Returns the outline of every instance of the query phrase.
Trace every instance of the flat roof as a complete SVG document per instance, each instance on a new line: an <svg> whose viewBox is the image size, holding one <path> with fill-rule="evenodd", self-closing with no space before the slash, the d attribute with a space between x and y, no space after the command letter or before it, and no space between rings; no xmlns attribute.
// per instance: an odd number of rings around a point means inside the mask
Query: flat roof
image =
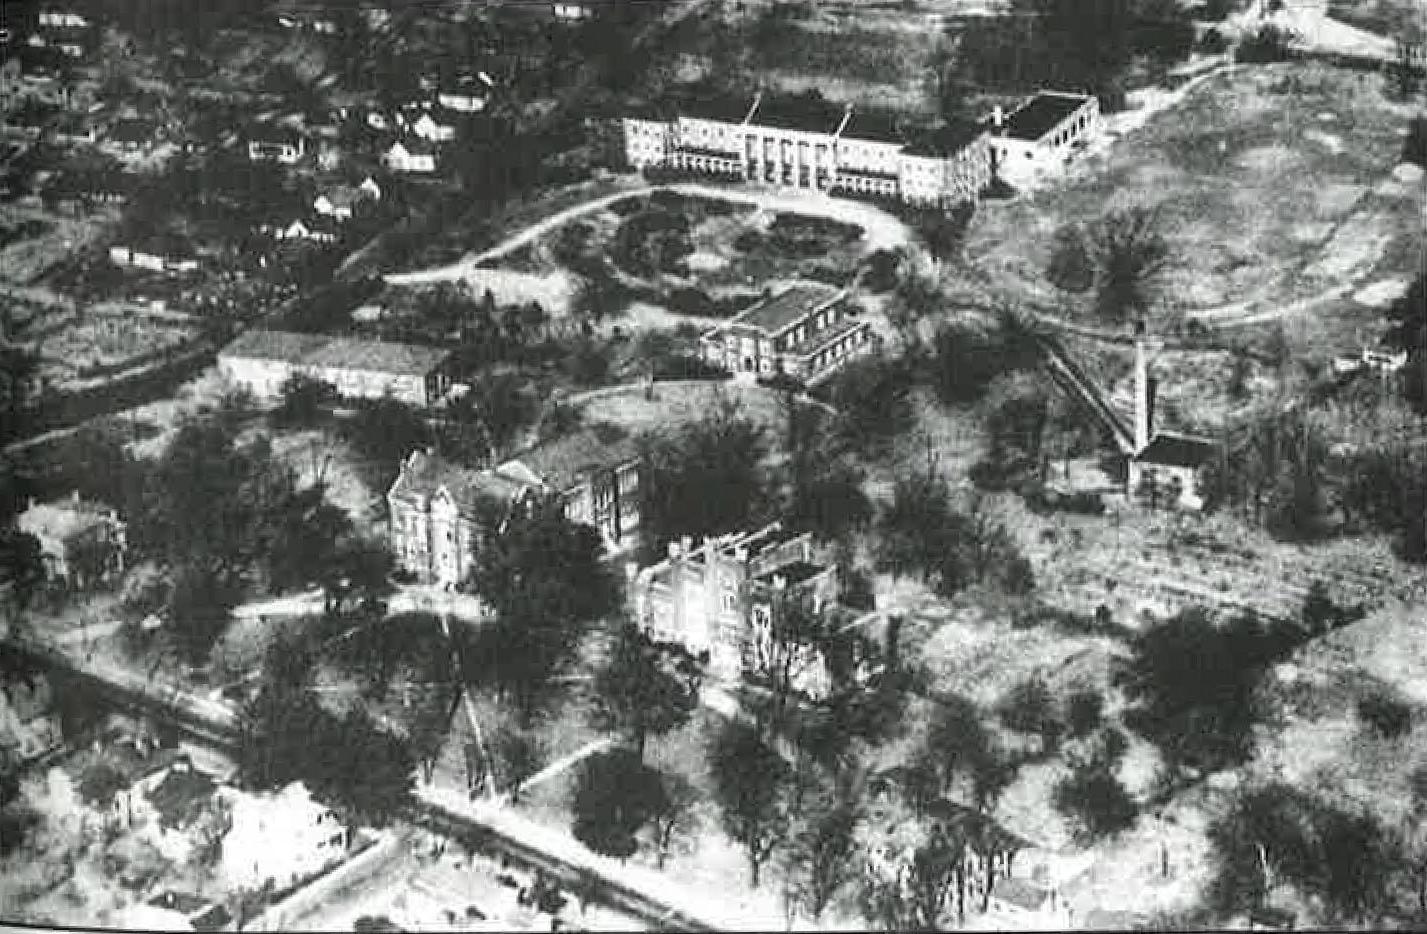
<svg viewBox="0 0 1427 934"><path fill-rule="evenodd" d="M829 101L819 95L809 93L795 96L765 95L760 98L750 120L753 124L766 127L814 133L834 133L839 129L847 110L845 105Z"/></svg>
<svg viewBox="0 0 1427 934"><path fill-rule="evenodd" d="M1042 91L1009 115L1006 122L1006 134L1013 138L1030 141L1039 139L1091 99L1086 95Z"/></svg>
<svg viewBox="0 0 1427 934"><path fill-rule="evenodd" d="M420 345L268 330L253 330L240 335L220 352L221 357L277 360L295 364L374 371L393 374L423 376L435 369L450 356L450 350Z"/></svg>
<svg viewBox="0 0 1427 934"><path fill-rule="evenodd" d="M773 336L790 327L836 299L842 291L821 283L805 282L790 286L750 307L729 321L727 325L742 325L754 328Z"/></svg>
<svg viewBox="0 0 1427 934"><path fill-rule="evenodd" d="M731 123L742 123L748 115L753 103L752 99L745 96L727 94L711 90L700 86L694 86L683 90L675 95L676 106L680 113L694 119L712 120Z"/></svg>
<svg viewBox="0 0 1427 934"><path fill-rule="evenodd" d="M955 154L971 144L986 132L982 124L967 120L952 120L939 126L917 130L908 135L908 144L904 150L905 154L913 156L944 157Z"/></svg>
<svg viewBox="0 0 1427 934"><path fill-rule="evenodd" d="M865 110L854 108L850 117L839 138L900 145L906 140L900 124L901 122L897 115L887 111Z"/></svg>

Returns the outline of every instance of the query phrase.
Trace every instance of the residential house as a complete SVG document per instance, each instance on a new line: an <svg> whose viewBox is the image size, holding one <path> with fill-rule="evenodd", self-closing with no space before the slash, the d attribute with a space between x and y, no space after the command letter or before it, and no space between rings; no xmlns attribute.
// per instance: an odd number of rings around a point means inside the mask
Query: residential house
<svg viewBox="0 0 1427 934"><path fill-rule="evenodd" d="M38 25L42 27L84 29L91 26L90 20L81 13L73 10L62 8L49 8L38 11Z"/></svg>
<svg viewBox="0 0 1427 934"><path fill-rule="evenodd" d="M849 316L847 305L848 291L809 281L787 286L700 336L701 354L708 363L724 367L739 377L766 378L781 374L812 385L827 378L848 359L872 350L875 339L869 321Z"/></svg>
<svg viewBox="0 0 1427 934"><path fill-rule="evenodd" d="M163 771L141 781L142 803L136 802L135 815L152 818L163 831L181 833L193 826L204 814L211 810L219 786L209 775L195 768L188 758L179 758Z"/></svg>
<svg viewBox="0 0 1427 934"><path fill-rule="evenodd" d="M876 615L859 615L838 605L839 582L835 563L823 559L809 534L786 536L778 522L758 530L704 539L697 547L689 536L669 544L667 559L636 573L632 600L636 622L656 640L680 643L695 654L707 653L709 674L725 681L736 681L758 672L760 659L767 658L779 599L804 600L810 608L842 619L842 644L829 653L807 645L793 661L798 688L810 697L824 697L835 685L868 675L865 666L873 654L857 633L872 628Z"/></svg>
<svg viewBox="0 0 1427 934"><path fill-rule="evenodd" d="M977 124L958 122L937 127L916 126L890 113L834 103L814 94L791 97L759 94L751 101L713 94L695 97L676 107L672 115L649 111L623 119L626 160L635 168L669 167L775 185L949 208L963 201L975 202L991 176L992 156L987 129Z"/></svg>
<svg viewBox="0 0 1427 934"><path fill-rule="evenodd" d="M306 152L305 140L300 133L293 129L286 127L267 125L255 129L248 139L247 148L249 159L253 161L274 161L286 165L293 165L302 159Z"/></svg>
<svg viewBox="0 0 1427 934"><path fill-rule="evenodd" d="M100 138L97 124L85 115L77 114L68 114L49 128L50 136L55 142L71 144L96 144Z"/></svg>
<svg viewBox="0 0 1427 934"><path fill-rule="evenodd" d="M485 110L490 92L494 86L494 82L486 72L482 71L471 79L441 88L437 94L437 101L440 106L459 113L468 114L480 113Z"/></svg>
<svg viewBox="0 0 1427 934"><path fill-rule="evenodd" d="M145 905L160 910L178 913L193 930L203 932L217 932L226 930L232 919L226 908L200 895L168 889L152 897Z"/></svg>
<svg viewBox="0 0 1427 934"><path fill-rule="evenodd" d="M41 758L60 747L63 742L61 722L55 707L52 685L46 676L38 672L0 684L0 749L8 761L27 763Z"/></svg>
<svg viewBox="0 0 1427 934"><path fill-rule="evenodd" d="M260 400L272 401L279 398L283 384L291 377L299 374L331 384L343 397L372 399L387 396L414 406L428 406L443 396L449 387L450 351L419 345L278 331L251 330L238 337L218 353L218 372L231 384L245 388Z"/></svg>
<svg viewBox="0 0 1427 934"><path fill-rule="evenodd" d="M370 188L358 186L340 185L318 194L313 203L313 209L318 215L338 221L345 221L353 218L360 205L377 200L380 196L378 187L375 197Z"/></svg>
<svg viewBox="0 0 1427 934"><path fill-rule="evenodd" d="M332 217L320 215L315 217L295 219L289 223L264 224L260 226L259 231L279 241L301 240L329 244L337 241L339 234L335 221Z"/></svg>
<svg viewBox="0 0 1427 934"><path fill-rule="evenodd" d="M584 2L558 2L551 5L551 12L555 19L567 22L580 22L593 16L593 8L591 4Z"/></svg>
<svg viewBox="0 0 1427 934"><path fill-rule="evenodd" d="M1149 341L1142 332L1135 341L1134 387L1135 399L1133 447L1127 460L1127 491L1131 496L1147 502L1152 506L1171 505L1196 512L1204 507L1203 475L1218 453L1218 445L1211 440L1179 433L1158 430L1155 425L1155 406L1156 384L1150 375L1149 358Z"/></svg>
<svg viewBox="0 0 1427 934"><path fill-rule="evenodd" d="M134 243L113 245L109 248L108 255L111 262L119 266L171 273L187 273L199 269L199 260L188 246L175 238L154 237L141 240Z"/></svg>
<svg viewBox="0 0 1427 934"><path fill-rule="evenodd" d="M1101 132L1102 120L1098 99L1093 95L1040 91L1004 117L999 107L993 112L991 146L997 174L1009 181L1022 181L1063 166L1075 149L1082 147Z"/></svg>
<svg viewBox="0 0 1427 934"><path fill-rule="evenodd" d="M228 886L256 889L270 882L281 892L342 860L347 853L348 835L344 824L330 809L314 800L303 784L295 782L275 793L247 794L225 787L220 792L230 805L232 825L223 840L218 872Z"/></svg>
<svg viewBox="0 0 1427 934"><path fill-rule="evenodd" d="M45 564L46 576L51 580L61 581L72 587L82 588L117 577L124 570L127 547L127 527L112 508L82 499L76 491L70 498L46 503L31 502L26 510L17 517L16 525L21 531L30 533L38 540Z"/></svg>
<svg viewBox="0 0 1427 934"><path fill-rule="evenodd" d="M126 154L143 154L153 149L158 140L157 126L151 121L138 118L123 118L114 122L106 135L106 143L112 148Z"/></svg>
<svg viewBox="0 0 1427 934"><path fill-rule="evenodd" d="M502 521L514 507L542 495L558 496L569 519L595 527L607 551L616 552L632 547L637 538L640 467L636 449L629 440L602 438L592 429L534 447L495 468L477 469L456 465L429 452L417 451L407 456L388 494L390 547L398 566L423 581L455 586L469 577L484 522Z"/></svg>
<svg viewBox="0 0 1427 934"><path fill-rule="evenodd" d="M441 112L428 110L424 112L409 125L410 132L419 138L431 143L448 142L455 139L458 131L454 121Z"/></svg>
<svg viewBox="0 0 1427 934"><path fill-rule="evenodd" d="M383 155L383 164L391 171L404 174L427 174L436 172L436 153L434 147L422 140L396 141Z"/></svg>

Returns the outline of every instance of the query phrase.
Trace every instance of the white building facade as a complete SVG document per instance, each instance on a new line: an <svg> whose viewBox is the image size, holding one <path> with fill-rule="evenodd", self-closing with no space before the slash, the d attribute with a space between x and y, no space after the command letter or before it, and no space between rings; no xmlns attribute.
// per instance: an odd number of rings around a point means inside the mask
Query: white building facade
<svg viewBox="0 0 1427 934"><path fill-rule="evenodd" d="M667 119L647 115L626 117L623 122L626 160L637 170L664 167L798 189L876 197L928 206L950 207L964 201L975 201L991 177L991 153L985 128L971 123L928 130L905 127L893 116L828 102L818 97L777 98L760 94L750 102L713 101Z"/></svg>

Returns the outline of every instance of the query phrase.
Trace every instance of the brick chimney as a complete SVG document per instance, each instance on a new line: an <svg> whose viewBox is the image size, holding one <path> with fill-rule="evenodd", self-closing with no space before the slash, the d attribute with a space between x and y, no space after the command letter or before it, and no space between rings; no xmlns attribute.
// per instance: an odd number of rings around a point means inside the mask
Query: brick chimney
<svg viewBox="0 0 1427 934"><path fill-rule="evenodd" d="M1136 336L1135 345L1134 380L1134 449L1136 453L1143 451L1151 442L1154 432L1154 406L1155 386L1149 372L1148 347L1148 340L1142 326Z"/></svg>

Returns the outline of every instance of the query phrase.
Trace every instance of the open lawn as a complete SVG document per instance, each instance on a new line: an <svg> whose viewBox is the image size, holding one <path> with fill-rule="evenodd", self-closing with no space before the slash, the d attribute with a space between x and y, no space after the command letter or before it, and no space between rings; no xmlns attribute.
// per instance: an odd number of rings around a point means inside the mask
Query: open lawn
<svg viewBox="0 0 1427 934"><path fill-rule="evenodd" d="M654 400L646 399L642 386L621 387L610 391L599 391L581 405L585 420L589 422L611 422L633 433L662 430L697 420L716 409L722 399L730 398L736 401L743 413L773 431L782 419L780 396L775 391L764 387L718 382L694 382L665 382L656 384Z"/></svg>
<svg viewBox="0 0 1427 934"><path fill-rule="evenodd" d="M1411 273L1400 264L1421 246L1422 194L1389 183L1400 153L1401 135L1411 111L1382 97L1381 78L1317 64L1240 68L1207 80L1178 105L1156 115L1143 126L1071 167L1065 180L1024 198L983 204L968 238L968 256L995 280L1008 282L1011 292L1049 304L1057 298L1043 275L1057 228L1067 224L1090 224L1109 210L1143 205L1157 210L1174 259L1159 294L1162 313L1202 311L1224 305L1266 308L1318 294L1349 279L1360 281Z"/></svg>

